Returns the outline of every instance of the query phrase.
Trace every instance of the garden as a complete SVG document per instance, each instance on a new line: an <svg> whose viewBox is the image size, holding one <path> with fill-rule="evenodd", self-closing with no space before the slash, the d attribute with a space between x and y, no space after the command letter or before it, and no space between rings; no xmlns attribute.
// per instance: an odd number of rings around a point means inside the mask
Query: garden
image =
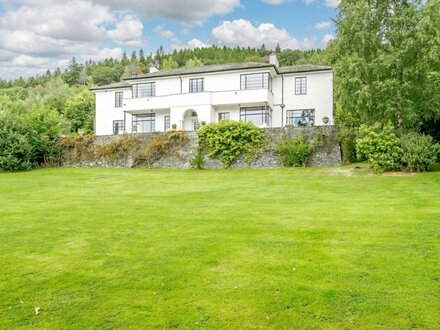
<svg viewBox="0 0 440 330"><path fill-rule="evenodd" d="M74 168L52 168L12 173L0 173L0 293L0 328L206 328L210 329L267 328L436 328L439 323L440 223L440 175L438 166L425 173L391 172L379 175L373 174L364 164L332 168L292 168L269 170L169 170Z"/></svg>

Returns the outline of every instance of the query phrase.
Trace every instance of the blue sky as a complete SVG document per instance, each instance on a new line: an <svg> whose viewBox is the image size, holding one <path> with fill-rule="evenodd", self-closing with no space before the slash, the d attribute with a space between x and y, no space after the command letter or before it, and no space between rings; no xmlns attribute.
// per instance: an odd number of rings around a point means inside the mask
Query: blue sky
<svg viewBox="0 0 440 330"><path fill-rule="evenodd" d="M146 53L153 52L162 44L167 52L176 49L192 47L203 47L213 44L231 46L243 46L260 47L263 42L267 48L273 48L278 42L282 48L301 49L324 48L328 40L334 36L334 27L331 20L336 14L337 0L160 0L64 0L0 0L0 78L5 79L32 75L45 72L47 68L64 67L73 55L81 62L90 59L99 60L109 56L119 58L124 50L129 53L134 49L143 48Z"/></svg>

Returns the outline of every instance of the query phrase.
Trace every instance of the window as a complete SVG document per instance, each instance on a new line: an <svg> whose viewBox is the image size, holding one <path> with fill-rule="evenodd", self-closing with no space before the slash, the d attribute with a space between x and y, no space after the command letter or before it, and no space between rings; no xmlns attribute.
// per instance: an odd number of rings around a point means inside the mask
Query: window
<svg viewBox="0 0 440 330"><path fill-rule="evenodd" d="M115 95L115 107L117 107L118 108L123 106L123 92L116 92Z"/></svg>
<svg viewBox="0 0 440 330"><path fill-rule="evenodd" d="M307 94L307 78L305 77L298 77L296 78L295 79L295 95L303 95Z"/></svg>
<svg viewBox="0 0 440 330"><path fill-rule="evenodd" d="M251 122L258 127L262 125L265 125L270 126L271 124L272 115L272 111L270 108L266 106L261 106L263 107L257 107L241 108L240 111L240 120L243 121L247 121Z"/></svg>
<svg viewBox="0 0 440 330"><path fill-rule="evenodd" d="M153 113L148 113L150 114L145 114L133 115L132 118L132 128L133 132L143 133L146 132L153 132L155 129L155 114Z"/></svg>
<svg viewBox="0 0 440 330"><path fill-rule="evenodd" d="M152 83L135 84L132 86L133 98L137 98L150 97L157 95L156 94L155 82L150 82Z"/></svg>
<svg viewBox="0 0 440 330"><path fill-rule="evenodd" d="M124 120L116 120L114 121L113 122L113 134L116 135L120 134L120 133L125 131L125 125Z"/></svg>
<svg viewBox="0 0 440 330"><path fill-rule="evenodd" d="M315 110L313 109L305 109L303 110L288 110L286 113L286 124L292 126L314 126L315 120Z"/></svg>
<svg viewBox="0 0 440 330"><path fill-rule="evenodd" d="M230 113L228 112L223 112L218 114L218 119L219 121L224 120L226 120L230 119Z"/></svg>
<svg viewBox="0 0 440 330"><path fill-rule="evenodd" d="M170 116L165 116L164 119L164 131L165 131L169 130L171 126L170 125Z"/></svg>
<svg viewBox="0 0 440 330"><path fill-rule="evenodd" d="M269 75L269 73L258 73L256 74L249 74L241 75L241 90L258 89L267 89L271 90L272 88L272 80Z"/></svg>
<svg viewBox="0 0 440 330"><path fill-rule="evenodd" d="M190 93L194 93L203 92L204 90L204 79L202 78L199 78L195 79L190 79L189 84L189 91Z"/></svg>

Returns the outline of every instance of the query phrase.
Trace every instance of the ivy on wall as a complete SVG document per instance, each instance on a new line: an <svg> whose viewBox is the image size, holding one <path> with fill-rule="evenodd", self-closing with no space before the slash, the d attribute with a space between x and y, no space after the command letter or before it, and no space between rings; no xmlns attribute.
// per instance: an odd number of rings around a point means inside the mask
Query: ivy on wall
<svg viewBox="0 0 440 330"><path fill-rule="evenodd" d="M258 128L250 122L240 122L228 120L222 120L222 121L202 126L198 131L199 139L199 143L204 151L206 151L209 157L220 159L226 169L235 162L239 156L243 156L246 162L250 164L261 154L265 144L265 134L263 130Z"/></svg>

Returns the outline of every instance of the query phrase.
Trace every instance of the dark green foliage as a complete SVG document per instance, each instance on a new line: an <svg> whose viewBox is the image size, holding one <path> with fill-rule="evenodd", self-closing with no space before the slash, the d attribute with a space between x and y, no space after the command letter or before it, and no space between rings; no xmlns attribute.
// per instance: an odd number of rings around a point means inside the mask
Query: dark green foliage
<svg viewBox="0 0 440 330"><path fill-rule="evenodd" d="M339 142L341 147L342 159L343 164L346 165L352 163L356 160L356 144L357 130L353 127L348 126L344 125L338 126L337 138Z"/></svg>
<svg viewBox="0 0 440 330"><path fill-rule="evenodd" d="M89 91L85 90L83 91L67 101L65 105L64 112L65 117L70 121L72 132L77 132L80 128L86 133L93 133L93 121L95 110L95 97L93 93Z"/></svg>
<svg viewBox="0 0 440 330"><path fill-rule="evenodd" d="M401 136L401 144L403 151L403 155L401 160L402 164L404 170L410 172L417 172L428 171L430 166L431 165L436 162L438 155L440 151L440 145L433 142L433 140L431 136L424 135L415 133L409 133Z"/></svg>
<svg viewBox="0 0 440 330"><path fill-rule="evenodd" d="M120 81L122 76L124 72L124 68L121 66L116 64L113 66L103 66L99 65L91 69L91 76L94 83L98 86L106 85Z"/></svg>
<svg viewBox="0 0 440 330"><path fill-rule="evenodd" d="M202 126L198 131L200 145L208 150L208 155L212 158L218 158L223 162L225 169L233 164L241 154L249 164L258 157L264 145L265 139L264 132L249 122L239 122L227 120Z"/></svg>
<svg viewBox="0 0 440 330"><path fill-rule="evenodd" d="M0 170L11 171L30 169L39 165L55 165L57 162L58 151L57 140L61 134L68 132L68 124L57 111L46 108L36 108L23 112L12 111L0 113Z"/></svg>
<svg viewBox="0 0 440 330"><path fill-rule="evenodd" d="M346 0L341 2L336 22L338 38L330 44L331 63L335 70L335 95L337 102L337 120L339 124L358 126L362 124L391 121L397 128L418 128L425 123L440 119L440 96L437 78L440 72L440 1L428 1L424 3L414 0L397 1L391 0Z"/></svg>
<svg viewBox="0 0 440 330"><path fill-rule="evenodd" d="M395 170L399 168L400 162L403 152L399 138L396 135L394 127L391 123L382 126L380 123L376 123L371 126L361 125L359 131L360 137L356 142L356 146L357 156L359 160L366 160L371 166L374 172L380 173L384 171Z"/></svg>
<svg viewBox="0 0 440 330"><path fill-rule="evenodd" d="M35 151L32 141L34 138L34 134L31 129L26 123L24 117L11 113L0 113L0 171L17 171L30 169L37 166Z"/></svg>
<svg viewBox="0 0 440 330"><path fill-rule="evenodd" d="M301 134L298 134L295 140L287 139L284 140L277 145L276 150L277 153L280 157L281 162L284 167L305 167L309 158L312 153L313 149L311 145L306 142Z"/></svg>
<svg viewBox="0 0 440 330"><path fill-rule="evenodd" d="M57 143L61 134L67 134L69 131L69 122L64 118L57 111L42 107L33 109L26 113L25 118L27 125L32 131L31 137L30 141L33 147L34 153L38 164L55 165L57 161L59 150Z"/></svg>
<svg viewBox="0 0 440 330"><path fill-rule="evenodd" d="M191 161L191 167L192 169L196 169L198 170L203 169L203 167L205 163L202 150L199 148L197 153L193 158Z"/></svg>

